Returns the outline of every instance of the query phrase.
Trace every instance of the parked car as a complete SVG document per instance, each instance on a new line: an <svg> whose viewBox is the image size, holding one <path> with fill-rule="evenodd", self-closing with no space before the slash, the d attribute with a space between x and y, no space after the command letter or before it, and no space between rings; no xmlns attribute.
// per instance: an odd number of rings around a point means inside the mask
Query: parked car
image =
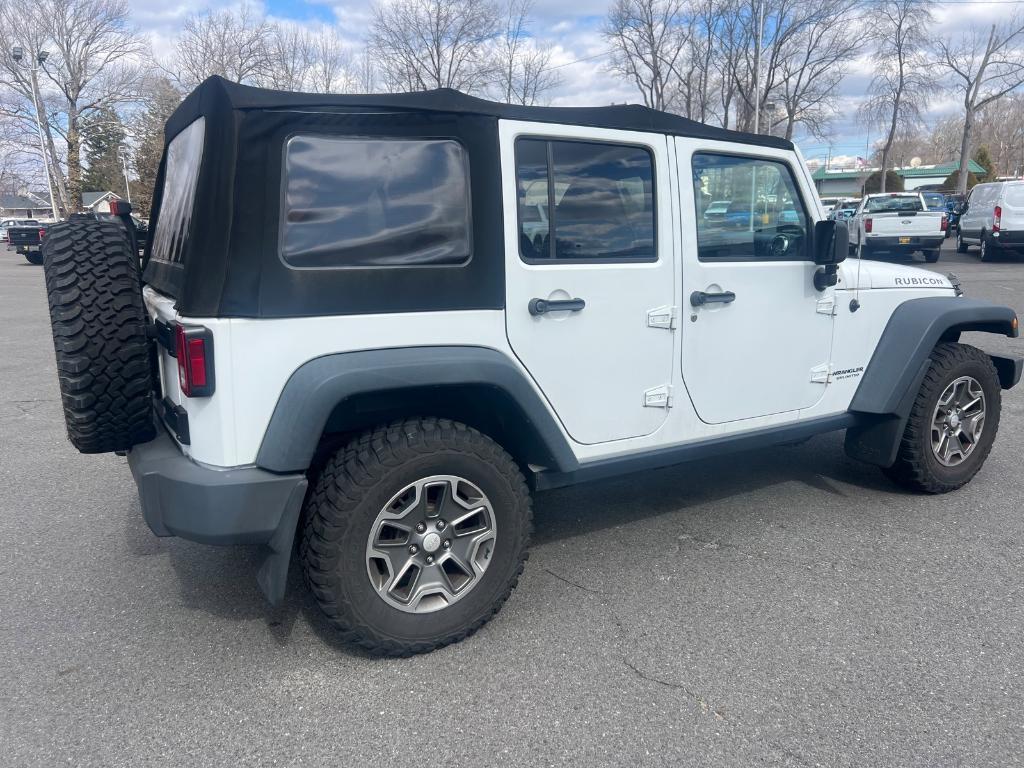
<svg viewBox="0 0 1024 768"><path fill-rule="evenodd" d="M927 210L923 194L916 192L866 194L850 221L851 233L851 250L858 251L863 259L882 253L901 255L908 257L920 250L928 263L934 263L938 261L948 223L945 212Z"/></svg>
<svg viewBox="0 0 1024 768"><path fill-rule="evenodd" d="M47 290L68 437L81 453L125 452L152 532L214 544L262 545L257 582L272 603L283 600L295 538L306 585L340 637L378 654L409 655L464 639L497 613L525 567L533 492L844 430L847 454L881 467L897 484L930 494L953 491L973 479L991 450L999 423L1001 390L1017 385L1024 362L960 343L961 330L1018 336L1014 310L961 296L949 279L935 272L874 262L847 263L847 225L819 219L811 178L795 146L783 138L736 133L634 105L575 109L499 104L445 90L411 94L317 95L260 90L212 77L183 101L167 122L161 186L155 192L152 238L141 277L124 226L83 216L54 226L44 242ZM722 201L750 189L746 228L698 213L704 199ZM520 219L523 191L540 183L547 215Z"/></svg>
<svg viewBox="0 0 1024 768"><path fill-rule="evenodd" d="M848 221L855 213L860 203L860 199L847 199L839 202L830 214L830 218L837 221Z"/></svg>
<svg viewBox="0 0 1024 768"><path fill-rule="evenodd" d="M947 238L957 231L961 211L966 207L967 195L951 194L944 195L944 204L947 215L948 224L947 233Z"/></svg>
<svg viewBox="0 0 1024 768"><path fill-rule="evenodd" d="M12 227L20 227L22 226L29 227L33 226L38 227L40 222L34 219L8 219L0 222L0 242L8 243L8 230Z"/></svg>
<svg viewBox="0 0 1024 768"><path fill-rule="evenodd" d="M985 261L1007 252L1019 253L1024 247L1024 180L978 184L972 189L966 204L962 208L958 223L957 247L958 253L966 253L970 246L978 246L980 260Z"/></svg>
<svg viewBox="0 0 1024 768"><path fill-rule="evenodd" d="M939 192L929 191L924 191L920 193L925 205L927 211L945 211L945 195Z"/></svg>
<svg viewBox="0 0 1024 768"><path fill-rule="evenodd" d="M8 249L13 248L17 253L22 254L29 263L36 265L42 264L43 259L41 251L41 244L45 236L46 230L45 226L37 222L32 225L14 226L8 227L7 233L8 237Z"/></svg>

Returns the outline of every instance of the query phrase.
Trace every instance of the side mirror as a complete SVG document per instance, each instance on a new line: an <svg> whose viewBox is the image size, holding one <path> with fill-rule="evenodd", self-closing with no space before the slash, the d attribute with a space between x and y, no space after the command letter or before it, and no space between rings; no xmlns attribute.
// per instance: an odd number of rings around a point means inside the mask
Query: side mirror
<svg viewBox="0 0 1024 768"><path fill-rule="evenodd" d="M846 259L848 254L849 238L849 233L846 221L816 221L814 235L814 262L822 268L816 270L814 276L814 286L819 292L837 284L837 265Z"/></svg>
<svg viewBox="0 0 1024 768"><path fill-rule="evenodd" d="M838 220L826 220L816 222L814 233L814 262L822 266L835 265L845 260L848 254L849 234L847 222Z"/></svg>

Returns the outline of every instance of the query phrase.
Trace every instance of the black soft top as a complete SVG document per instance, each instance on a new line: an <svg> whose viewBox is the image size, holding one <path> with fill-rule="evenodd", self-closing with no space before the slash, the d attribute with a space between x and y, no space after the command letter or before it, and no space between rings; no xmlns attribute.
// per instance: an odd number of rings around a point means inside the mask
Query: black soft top
<svg viewBox="0 0 1024 768"><path fill-rule="evenodd" d="M200 117L204 120L203 149L187 231L176 235L177 255L169 259L151 257L149 250L161 232L161 209L165 190L180 192L185 179L165 179L167 150L157 178L144 275L145 283L175 298L178 311L190 317L282 317L501 308L505 307L503 210L498 122L504 119L640 131L790 150L794 145L783 139L730 131L640 106L566 108L514 106L487 101L447 89L405 94L331 95L271 91L237 84L211 76L186 98L165 125L166 145ZM472 231L471 258L461 267L412 266L392 269L293 269L281 257L283 161L290 137L314 135L455 140L463 147L469 162ZM181 215L167 217L180 225Z"/></svg>
<svg viewBox="0 0 1024 768"><path fill-rule="evenodd" d="M673 135L734 142L792 150L793 143L781 138L728 130L635 104L594 107L552 107L515 105L489 101L446 88L409 93L387 94L316 94L282 91L250 87L212 76L199 85L183 102L168 121L165 134L168 141L200 115L225 107L236 110L289 110L330 111L334 108L368 107L395 110L488 116L496 118L661 133Z"/></svg>

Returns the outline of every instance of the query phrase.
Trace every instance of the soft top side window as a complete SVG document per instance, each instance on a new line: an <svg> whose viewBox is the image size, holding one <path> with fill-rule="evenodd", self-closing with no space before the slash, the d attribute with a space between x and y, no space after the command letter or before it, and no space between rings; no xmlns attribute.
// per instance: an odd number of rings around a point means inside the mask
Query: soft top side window
<svg viewBox="0 0 1024 768"><path fill-rule="evenodd" d="M356 138L320 135L295 135L286 142L280 241L280 252L284 263L293 268L363 268L462 265L470 260L472 241L468 154L456 140L440 139Z"/></svg>

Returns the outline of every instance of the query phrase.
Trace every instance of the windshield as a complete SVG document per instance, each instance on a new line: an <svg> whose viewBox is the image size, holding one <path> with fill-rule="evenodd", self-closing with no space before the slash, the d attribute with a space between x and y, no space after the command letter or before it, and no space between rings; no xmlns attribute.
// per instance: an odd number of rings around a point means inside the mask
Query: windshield
<svg viewBox="0 0 1024 768"><path fill-rule="evenodd" d="M945 206L945 195L938 193L927 192L922 194L923 197L928 210L944 210Z"/></svg>
<svg viewBox="0 0 1024 768"><path fill-rule="evenodd" d="M895 195L891 196L871 198L867 201L866 211L872 213L897 212L915 212L924 210L922 204L920 195Z"/></svg>

